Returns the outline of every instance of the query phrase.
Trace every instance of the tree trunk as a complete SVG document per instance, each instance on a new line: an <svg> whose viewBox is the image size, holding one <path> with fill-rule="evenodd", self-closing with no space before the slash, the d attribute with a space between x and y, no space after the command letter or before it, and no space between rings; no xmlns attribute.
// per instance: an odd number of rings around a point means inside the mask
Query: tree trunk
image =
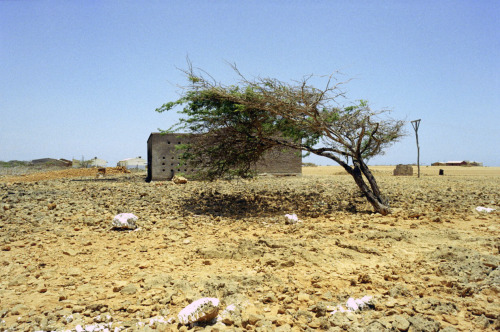
<svg viewBox="0 0 500 332"><path fill-rule="evenodd" d="M321 156L327 157L335 161L347 171L354 179L358 187L373 207L375 211L383 215L386 215L390 213L390 207L383 201L377 182L366 164L361 160L352 159L353 163L353 167L350 166L335 155L323 151L320 153L316 150L309 148L309 151ZM368 187L363 178L364 173L370 185L371 189Z"/></svg>
<svg viewBox="0 0 500 332"><path fill-rule="evenodd" d="M391 212L389 206L383 203L379 189L377 184L373 176L369 170L365 165L368 174L367 178L372 189L371 191L363 179L363 174L361 170L363 166L359 165L364 163L354 160L354 166L349 173L354 179L359 188L373 207L375 211L383 215L387 215ZM372 180L371 182L370 177Z"/></svg>
<svg viewBox="0 0 500 332"><path fill-rule="evenodd" d="M363 161L364 160L359 160L359 166L361 171L368 181L370 185L371 189L373 193L381 202L386 203L384 202L383 202L381 193L375 178L371 172L368 167Z"/></svg>

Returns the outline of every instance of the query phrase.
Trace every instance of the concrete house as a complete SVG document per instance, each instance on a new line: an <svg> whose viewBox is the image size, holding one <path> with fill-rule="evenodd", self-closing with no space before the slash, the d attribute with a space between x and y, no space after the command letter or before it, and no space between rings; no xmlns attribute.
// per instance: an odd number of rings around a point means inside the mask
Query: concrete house
<svg viewBox="0 0 500 332"><path fill-rule="evenodd" d="M106 167L108 162L102 159L95 157L95 158L91 160L90 166L93 167Z"/></svg>
<svg viewBox="0 0 500 332"><path fill-rule="evenodd" d="M147 163L147 161L143 159L140 156L136 158L130 158L122 160L120 160L117 164L117 166L121 167L125 167L128 169L146 169Z"/></svg>
<svg viewBox="0 0 500 332"><path fill-rule="evenodd" d="M456 161L438 162L432 163L431 166L481 166L482 168L483 164L484 163L475 161L459 160L461 161Z"/></svg>
<svg viewBox="0 0 500 332"><path fill-rule="evenodd" d="M93 158L93 159L86 161L82 164L82 162L81 160L73 159L72 162L73 168L92 167L106 167L106 166L108 162L102 159L100 159L96 157Z"/></svg>
<svg viewBox="0 0 500 332"><path fill-rule="evenodd" d="M179 173L186 174L195 174L196 170L186 166L181 165L181 161L179 157L182 152L175 148L180 145L189 143L190 134L181 134L175 133L169 134L151 133L147 141L148 161L147 159L148 169L147 181L159 181L170 180L174 175ZM301 174L302 157L295 150L289 149L285 150L281 149L276 149L266 154L260 162L255 166L258 173L279 174Z"/></svg>

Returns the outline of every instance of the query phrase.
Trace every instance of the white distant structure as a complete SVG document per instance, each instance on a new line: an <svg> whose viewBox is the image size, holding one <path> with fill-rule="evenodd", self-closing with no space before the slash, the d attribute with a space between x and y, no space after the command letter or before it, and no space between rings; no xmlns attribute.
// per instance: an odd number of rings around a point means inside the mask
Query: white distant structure
<svg viewBox="0 0 500 332"><path fill-rule="evenodd" d="M146 169L147 161L143 159L140 156L136 158L130 158L122 160L117 163L117 166L121 167L125 167L128 169Z"/></svg>
<svg viewBox="0 0 500 332"><path fill-rule="evenodd" d="M75 168L80 168L99 167L107 167L107 161L96 157L92 158L94 159L86 160L79 160L73 159L72 162L72 167Z"/></svg>
<svg viewBox="0 0 500 332"><path fill-rule="evenodd" d="M106 167L108 162L102 159L96 157L90 161L90 167Z"/></svg>
<svg viewBox="0 0 500 332"><path fill-rule="evenodd" d="M431 164L431 166L478 166L483 167L483 163L481 162L464 160L460 160L458 161L436 162Z"/></svg>

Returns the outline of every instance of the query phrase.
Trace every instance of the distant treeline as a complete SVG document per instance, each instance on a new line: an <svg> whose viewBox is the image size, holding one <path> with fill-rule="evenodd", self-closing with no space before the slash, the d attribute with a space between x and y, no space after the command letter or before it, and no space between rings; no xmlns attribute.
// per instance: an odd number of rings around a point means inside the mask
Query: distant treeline
<svg viewBox="0 0 500 332"><path fill-rule="evenodd" d="M25 166L29 166L34 165L30 162L28 161L24 161L13 160L9 161L0 161L0 167L8 167Z"/></svg>

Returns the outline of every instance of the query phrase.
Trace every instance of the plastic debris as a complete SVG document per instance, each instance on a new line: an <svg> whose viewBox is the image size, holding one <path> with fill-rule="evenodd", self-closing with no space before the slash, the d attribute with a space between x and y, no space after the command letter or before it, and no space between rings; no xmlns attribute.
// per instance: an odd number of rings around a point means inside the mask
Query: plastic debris
<svg viewBox="0 0 500 332"><path fill-rule="evenodd" d="M296 214L285 214L285 224L295 224L299 222L300 222Z"/></svg>
<svg viewBox="0 0 500 332"><path fill-rule="evenodd" d="M113 219L112 224L112 228L115 229L126 229L133 230L137 228L136 222L138 219L138 217L131 213L123 213L116 215Z"/></svg>
<svg viewBox="0 0 500 332"><path fill-rule="evenodd" d="M484 207L480 206L478 206L477 208L476 206L476 211L480 212L484 212L489 213L495 211L495 209L491 208Z"/></svg>
<svg viewBox="0 0 500 332"><path fill-rule="evenodd" d="M174 320L173 318L166 319L165 317L161 316L158 316L150 318L149 323L150 326L155 326L159 324L172 324Z"/></svg>
<svg viewBox="0 0 500 332"><path fill-rule="evenodd" d="M198 322L205 322L210 321L217 317L219 310L219 299L215 298L202 298L193 302L180 311L178 315L179 322L186 325Z"/></svg>
<svg viewBox="0 0 500 332"><path fill-rule="evenodd" d="M346 308L342 307L344 306L339 305L333 308L332 312L330 314L332 315L338 312L353 312L362 310L366 307L367 307L371 304L372 296L365 296L359 299L349 298L346 303Z"/></svg>

